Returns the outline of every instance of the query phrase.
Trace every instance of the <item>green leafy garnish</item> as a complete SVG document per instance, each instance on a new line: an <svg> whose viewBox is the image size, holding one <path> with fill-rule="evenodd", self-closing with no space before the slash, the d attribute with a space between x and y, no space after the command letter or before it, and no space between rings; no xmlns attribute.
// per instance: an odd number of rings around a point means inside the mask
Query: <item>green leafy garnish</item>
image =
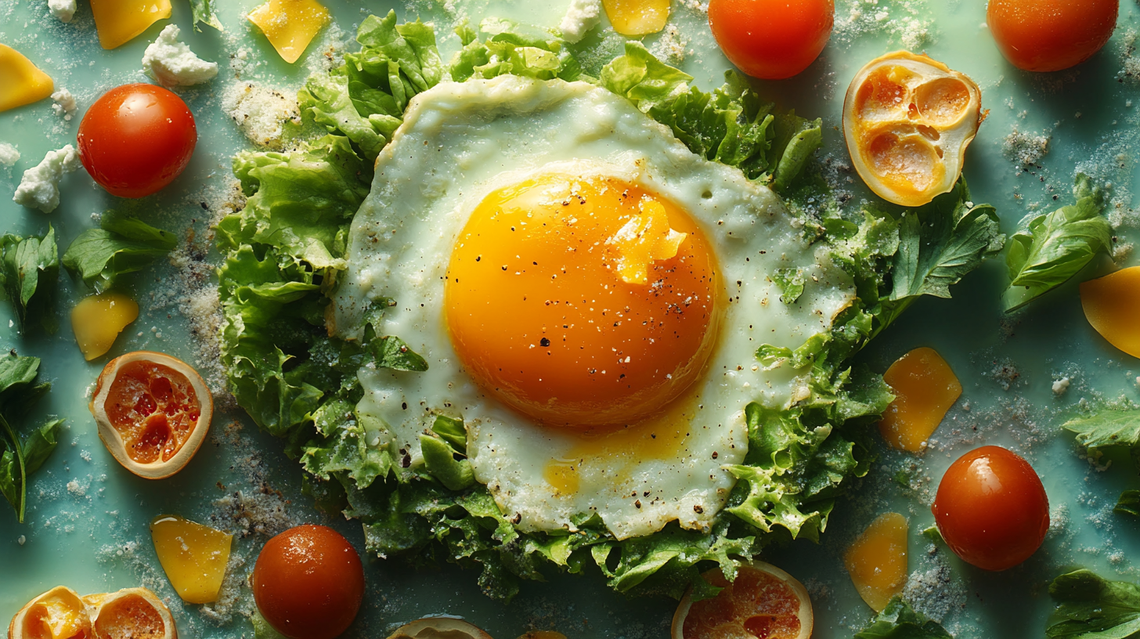
<svg viewBox="0 0 1140 639"><path fill-rule="evenodd" d="M1136 517L1140 517L1140 490L1127 490L1122 492L1114 509L1114 513L1130 515Z"/></svg>
<svg viewBox="0 0 1140 639"><path fill-rule="evenodd" d="M1049 586L1049 593L1056 603L1056 608L1051 616L1045 632L1046 639L1126 639L1140 635L1140 586L1132 583L1106 580L1090 571L1082 569L1058 576Z"/></svg>
<svg viewBox="0 0 1140 639"><path fill-rule="evenodd" d="M487 486L475 482L466 455L467 431L461 418L427 412L420 440L422 463L394 445L385 423L366 409L357 372L366 364L413 376L428 365L397 336L379 333L388 299L363 300L364 332L360 341L342 341L325 324L329 293L343 273L351 218L369 192L375 159L401 122L410 99L449 76L454 80L489 79L505 74L590 81L624 97L702 157L739 168L750 180L792 194L822 138L821 122L775 111L736 73L712 93L689 86L690 76L659 61L635 42L600 71L600 79L589 78L561 41L548 32L499 21L484 21L479 34L465 25L457 30L464 48L446 65L440 62L431 27L418 22L398 24L393 14L365 19L358 32L361 52L345 54L345 67L311 78L299 95L304 119L330 133L289 153L243 153L234 158L234 173L249 198L245 208L219 222L217 236L225 261L218 274L223 317L222 357L234 395L262 428L287 440L286 449L307 471L306 489L320 504L361 520L369 552L417 563L445 559L480 571L479 584L494 598L510 598L523 579L542 579L545 570L599 570L619 592L682 594L712 564L729 576L771 542L799 538L817 540L850 480L867 474L872 458L869 428L894 397L880 376L849 360L919 294L949 296L948 288L1003 243L992 207L969 205L964 183L924 208L895 216L868 208L852 220L836 210L801 217L804 241L825 244L839 268L834 277L855 282L856 298L825 331L795 348L761 347L761 365L792 367L804 391L793 405L777 409L751 403L744 407L750 447L743 463L729 469L738 481L707 531L684 530L675 522L650 535L618 541L595 513L571 518L575 530L525 532L499 510ZM773 274L786 304L793 304L816 283L796 269ZM823 186L811 196L828 198Z"/></svg>
<svg viewBox="0 0 1140 639"><path fill-rule="evenodd" d="M1002 297L1006 311L1016 309L1069 280L1088 264L1096 255L1111 250L1112 227L1103 215L1104 195L1100 188L1093 185L1090 177L1078 175L1073 191L1077 203L1034 218L1010 238L1006 259L1010 283Z"/></svg>
<svg viewBox="0 0 1140 639"><path fill-rule="evenodd" d="M0 237L0 282L8 299L14 304L21 329L28 326L29 320L35 320L49 332L54 332L57 323L49 310L55 298L55 284L58 278L59 258L54 229L49 225L47 233L43 237L31 236L26 238L10 234Z"/></svg>
<svg viewBox="0 0 1140 639"><path fill-rule="evenodd" d="M939 624L913 609L905 600L896 596L890 600L886 607L880 612L871 625L855 635L853 639L953 639L951 635Z"/></svg>
<svg viewBox="0 0 1140 639"><path fill-rule="evenodd" d="M98 293L111 289L121 275L141 270L159 257L167 254L176 246L177 240L173 233L157 229L136 218L121 216L110 211L102 216L99 229L89 229L82 232L71 244L60 259L64 267Z"/></svg>
<svg viewBox="0 0 1140 639"><path fill-rule="evenodd" d="M194 31L201 31L199 24L205 24L214 28L220 31L224 30L214 11L214 0L190 0L190 2L193 18Z"/></svg>
<svg viewBox="0 0 1140 639"><path fill-rule="evenodd" d="M1076 434L1076 441L1087 449L1088 455L1097 455L1101 449L1116 448L1129 452L1136 466L1140 467L1140 409L1106 409L1086 417L1074 418L1062 424L1062 428ZM1140 516L1140 490L1129 490L1122 493L1113 511L1119 513Z"/></svg>
<svg viewBox="0 0 1140 639"><path fill-rule="evenodd" d="M59 428L63 420L50 420L23 435L12 423L23 417L30 407L50 389L50 383L35 384L39 369L40 359L33 357L19 356L11 352L0 358L0 490L15 510L19 522L23 523L26 510L28 477L40 467L56 447Z"/></svg>

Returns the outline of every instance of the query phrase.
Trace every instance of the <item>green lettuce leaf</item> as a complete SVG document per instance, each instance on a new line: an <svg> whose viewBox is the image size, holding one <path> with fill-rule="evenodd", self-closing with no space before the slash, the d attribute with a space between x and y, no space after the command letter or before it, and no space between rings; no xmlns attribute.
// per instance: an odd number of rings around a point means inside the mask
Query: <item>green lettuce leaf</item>
<svg viewBox="0 0 1140 639"><path fill-rule="evenodd" d="M1086 417L1074 418L1062 424L1062 428L1076 434L1076 441L1093 453L1097 448L1120 447L1134 450L1140 448L1140 409L1107 409Z"/></svg>
<svg viewBox="0 0 1140 639"><path fill-rule="evenodd" d="M30 236L26 238L10 234L0 237L0 282L7 297L13 303L22 331L30 323L43 326L50 334L58 326L55 318L49 311L54 301L59 269L59 259L54 229L49 224L47 233L43 236Z"/></svg>
<svg viewBox="0 0 1140 639"><path fill-rule="evenodd" d="M199 24L205 24L220 31L225 31L214 11L214 0L190 0L193 19L193 26L195 31L201 31Z"/></svg>
<svg viewBox="0 0 1140 639"><path fill-rule="evenodd" d="M140 271L157 258L168 254L178 244L175 235L151 226L135 218L120 216L109 211L102 216L99 229L89 229L82 232L70 245L61 258L64 267L98 293L111 289L120 275Z"/></svg>
<svg viewBox="0 0 1140 639"><path fill-rule="evenodd" d="M1002 297L1006 311L1016 309L1069 280L1087 265L1097 255L1111 250L1112 227L1103 215L1104 197L1102 190L1094 185L1089 177L1082 174L1077 177L1073 191L1077 203L1034 218L1010 237L1006 259L1010 282Z"/></svg>
<svg viewBox="0 0 1140 639"><path fill-rule="evenodd" d="M772 104L762 102L743 76L733 70L726 73L726 84L709 94L688 86L692 77L659 61L638 42L629 40L625 47L625 54L606 65L601 74L601 86L632 100L642 112L671 128L675 136L695 153L708 159L741 169L748 178L761 181L780 193L786 193L813 153L822 143L821 119L806 120L791 113L775 115Z"/></svg>
<svg viewBox="0 0 1140 639"><path fill-rule="evenodd" d="M551 32L537 27L530 27L500 19L487 19L480 24L480 31L487 37L480 41L477 32L465 24L455 29L463 48L454 55L449 65L450 75L453 80L460 82L473 78L487 79L509 74L545 80L558 78L569 81L579 79L581 70L577 60L565 49L561 40Z"/></svg>
<svg viewBox="0 0 1140 639"><path fill-rule="evenodd" d="M1083 569L1058 576L1049 586L1049 593L1057 605L1050 619L1044 635L1049 639L1126 639L1140 635L1140 586L1128 582L1108 581L1089 571Z"/></svg>
<svg viewBox="0 0 1140 639"><path fill-rule="evenodd" d="M417 94L434 86L442 79L443 69L436 47L434 32L431 27L420 22L397 24L395 11L391 11L382 19L370 15L359 26L357 40L362 46L359 52L345 55L345 65L326 75L317 74L311 77L298 95L299 104L304 114L329 132L347 138L363 155L369 166L400 124L409 100Z"/></svg>
<svg viewBox="0 0 1140 639"><path fill-rule="evenodd" d="M878 615L871 625L855 635L853 639L953 639L951 635L939 624L913 609L906 601L896 595Z"/></svg>
<svg viewBox="0 0 1140 639"><path fill-rule="evenodd" d="M1122 492L1114 509L1114 513L1130 515L1134 517L1140 517L1140 490L1127 490Z"/></svg>

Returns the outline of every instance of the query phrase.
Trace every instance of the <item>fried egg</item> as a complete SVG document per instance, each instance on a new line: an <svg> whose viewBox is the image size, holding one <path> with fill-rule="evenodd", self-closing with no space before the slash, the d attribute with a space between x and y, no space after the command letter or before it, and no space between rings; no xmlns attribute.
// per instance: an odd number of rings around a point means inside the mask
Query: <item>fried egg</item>
<svg viewBox="0 0 1140 639"><path fill-rule="evenodd" d="M372 190L351 224L346 268L333 294L330 330L345 339L361 339L368 316L385 306L377 333L398 336L430 364L424 373L364 367L357 373L365 393L356 413L380 428L376 441L399 450L408 464L421 464L418 438L439 414L462 418L468 431L467 454L477 480L487 486L504 514L523 531L569 529L596 515L617 539L649 534L676 520L685 529L707 530L735 482L725 466L742 463L749 443L743 408L750 402L785 407L803 388L795 370L761 368L754 353L763 343L794 348L824 330L853 297L853 283L826 255L803 240L802 225L770 190L747 180L738 170L701 158L625 99L590 84L505 77L443 84L414 98L395 137L379 156ZM772 277L780 269L796 270L808 284L794 304L784 304Z"/></svg>

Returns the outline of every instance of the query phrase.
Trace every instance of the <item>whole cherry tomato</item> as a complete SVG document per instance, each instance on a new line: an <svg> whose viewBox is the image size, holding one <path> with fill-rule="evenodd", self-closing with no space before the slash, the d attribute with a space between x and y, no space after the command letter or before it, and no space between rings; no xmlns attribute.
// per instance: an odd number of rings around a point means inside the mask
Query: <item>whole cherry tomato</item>
<svg viewBox="0 0 1140 639"><path fill-rule="evenodd" d="M252 575L252 586L255 602L263 617L281 634L291 639L331 639L343 633L352 624L361 604L365 585L362 565L358 553L344 537L331 528L315 525L302 525L290 529L270 539L260 552Z"/></svg>
<svg viewBox="0 0 1140 639"><path fill-rule="evenodd" d="M714 37L726 57L746 74L763 79L784 79L800 73L818 57L829 39L834 20L834 0L710 0L708 8L709 23Z"/></svg>
<svg viewBox="0 0 1140 639"><path fill-rule="evenodd" d="M1021 457L1002 447L985 446L965 454L951 465L940 482L932 509L939 530L949 547L966 562L986 570L1001 571L1021 563L1033 554L1041 544L1049 526L1048 501L1041 481L1031 466Z"/></svg>
<svg viewBox="0 0 1140 639"><path fill-rule="evenodd" d="M1071 67L1089 58L1107 42L1113 32L1118 14L1119 0L989 0L987 8L987 22L999 49L1009 62L1021 69L1031 71L1055 71Z"/></svg>
<svg viewBox="0 0 1140 639"><path fill-rule="evenodd" d="M189 163L197 141L196 125L189 109L182 99L166 89L151 84L129 84L110 90L93 103L84 116L78 128L78 150L82 164L95 181L115 196L137 198L157 192L175 179Z"/></svg>

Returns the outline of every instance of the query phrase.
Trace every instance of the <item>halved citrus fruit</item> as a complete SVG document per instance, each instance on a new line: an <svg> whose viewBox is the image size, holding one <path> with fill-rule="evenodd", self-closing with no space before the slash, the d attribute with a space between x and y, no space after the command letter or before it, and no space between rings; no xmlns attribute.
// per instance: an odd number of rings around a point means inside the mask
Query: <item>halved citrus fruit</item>
<svg viewBox="0 0 1140 639"><path fill-rule="evenodd" d="M961 173L966 149L975 136L982 118L980 90L970 78L927 56L898 51L873 59L855 75L846 94L843 110L843 127L848 150L857 171L869 188L885 200L904 206L919 206L952 189Z"/></svg>
<svg viewBox="0 0 1140 639"><path fill-rule="evenodd" d="M470 623L459 619L447 617L427 617L405 624L389 635L388 639L492 639L487 633Z"/></svg>
<svg viewBox="0 0 1140 639"><path fill-rule="evenodd" d="M83 598L88 607L94 632L93 639L177 639L177 632L174 620L169 610L161 600L150 590L136 587L123 589L112 593L90 595Z"/></svg>
<svg viewBox="0 0 1140 639"><path fill-rule="evenodd" d="M702 575L707 582L722 589L715 597L691 603L691 591L683 598L673 618L671 631L673 639L734 639L740 637L762 637L768 639L810 639L813 627L813 614L810 599L806 590L797 580L781 569L763 562L754 562L739 568L735 581L729 582L717 568Z"/></svg>
<svg viewBox="0 0 1140 639"><path fill-rule="evenodd" d="M13 617L8 630L8 639L178 639L175 623L168 609L154 593L144 588L130 588L111 593L95 594L81 597L73 590L64 586L59 586L34 598Z"/></svg>
<svg viewBox="0 0 1140 639"><path fill-rule="evenodd" d="M178 359L162 353L143 351L136 351L117 358L108 363L99 377L89 407L97 423L100 437L107 448L119 463L136 475L150 479L165 478L181 470L194 455L207 434L212 416L212 397L203 379L192 367Z"/></svg>
<svg viewBox="0 0 1140 639"><path fill-rule="evenodd" d="M8 639L89 639L92 635L92 624L86 606L76 592L64 586L58 586L30 600L11 620L8 630Z"/></svg>

